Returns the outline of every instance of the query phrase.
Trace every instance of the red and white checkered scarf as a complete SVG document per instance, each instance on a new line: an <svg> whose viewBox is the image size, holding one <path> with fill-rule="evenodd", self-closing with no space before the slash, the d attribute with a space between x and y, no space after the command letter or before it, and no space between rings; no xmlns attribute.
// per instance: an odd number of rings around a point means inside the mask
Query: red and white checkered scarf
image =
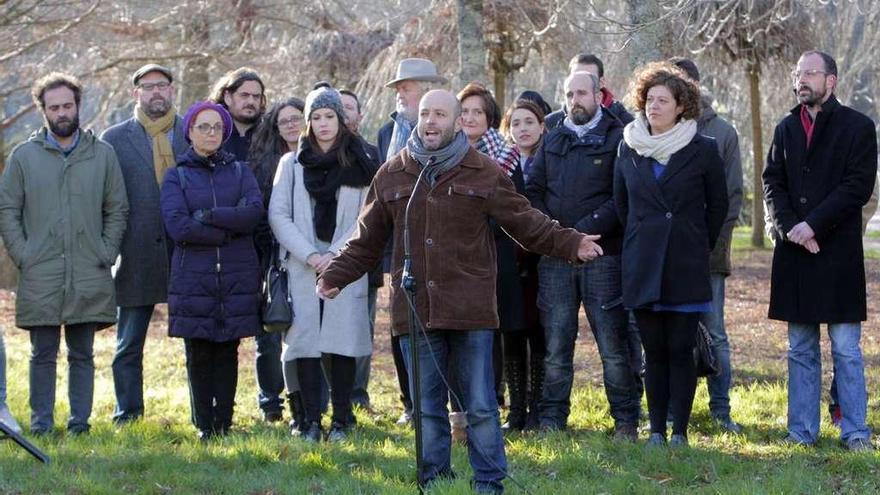
<svg viewBox="0 0 880 495"><path fill-rule="evenodd" d="M477 142L475 148L479 151L487 155L495 161L509 176L513 175L515 169L519 162L520 156L518 149L512 144L506 141L497 130L493 128L489 128Z"/></svg>

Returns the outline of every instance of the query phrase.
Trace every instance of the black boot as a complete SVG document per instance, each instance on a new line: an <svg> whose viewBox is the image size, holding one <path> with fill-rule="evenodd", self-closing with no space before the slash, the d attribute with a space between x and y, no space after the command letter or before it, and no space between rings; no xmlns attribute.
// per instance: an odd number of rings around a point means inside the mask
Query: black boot
<svg viewBox="0 0 880 495"><path fill-rule="evenodd" d="M291 435L295 436L299 436L304 428L305 422L305 413L300 392L294 392L287 395L291 416L289 424Z"/></svg>
<svg viewBox="0 0 880 495"><path fill-rule="evenodd" d="M530 380L528 395L528 413L525 428L527 430L534 430L538 428L540 422L539 409L544 387L544 353L540 353L532 352L529 366Z"/></svg>
<svg viewBox="0 0 880 495"><path fill-rule="evenodd" d="M510 400L509 411L506 424L502 425L502 429L522 431L526 425L527 417L527 388L526 363L522 360L508 360L506 364L507 380L507 384L510 395Z"/></svg>

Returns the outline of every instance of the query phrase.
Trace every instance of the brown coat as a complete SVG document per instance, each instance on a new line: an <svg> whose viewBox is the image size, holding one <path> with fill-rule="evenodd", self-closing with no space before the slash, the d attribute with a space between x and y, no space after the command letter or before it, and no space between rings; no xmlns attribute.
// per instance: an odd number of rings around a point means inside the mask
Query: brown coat
<svg viewBox="0 0 880 495"><path fill-rule="evenodd" d="M496 256L493 232L489 219L493 218L515 239L531 251L574 261L582 235L572 229L561 228L556 222L530 206L528 200L516 193L513 183L490 158L470 148L459 165L441 176L433 188L421 183L414 198L409 220L418 314L427 329L447 329L464 330L497 328L499 323L496 308ZM393 235L392 278L392 329L395 336L408 333L407 304L400 286L403 258L403 228L405 207L421 168L404 150L381 167L372 184L360 216L357 232L320 277L331 287L344 287L372 269L382 256L388 237Z"/></svg>

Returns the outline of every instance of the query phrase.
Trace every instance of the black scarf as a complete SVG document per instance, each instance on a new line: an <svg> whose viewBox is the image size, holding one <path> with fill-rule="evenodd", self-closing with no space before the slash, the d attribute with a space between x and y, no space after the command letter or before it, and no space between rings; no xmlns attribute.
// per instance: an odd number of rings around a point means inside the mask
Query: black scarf
<svg viewBox="0 0 880 495"><path fill-rule="evenodd" d="M301 139L296 159L304 168L304 186L315 201L313 220L316 237L325 242L331 242L336 228L337 192L341 186L346 186L359 188L368 186L378 168L378 163L366 154L361 138L352 137L348 144L347 151L351 164L343 167L338 158L341 150L338 144L325 153L314 150L308 139Z"/></svg>

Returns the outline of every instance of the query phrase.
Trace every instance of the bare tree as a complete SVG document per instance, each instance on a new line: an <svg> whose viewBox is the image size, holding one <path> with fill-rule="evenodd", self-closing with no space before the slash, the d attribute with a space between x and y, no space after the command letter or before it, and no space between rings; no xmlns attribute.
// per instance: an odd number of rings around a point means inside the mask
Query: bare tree
<svg viewBox="0 0 880 495"><path fill-rule="evenodd" d="M762 68L774 60L789 60L807 46L809 24L800 4L794 0L725 0L716 2L700 3L684 12L682 27L687 39L692 40L691 53L710 51L721 56L740 67L745 73L749 88L753 165L752 198L752 245L756 247L764 246L764 216L761 175L759 166L764 160L761 80Z"/></svg>

